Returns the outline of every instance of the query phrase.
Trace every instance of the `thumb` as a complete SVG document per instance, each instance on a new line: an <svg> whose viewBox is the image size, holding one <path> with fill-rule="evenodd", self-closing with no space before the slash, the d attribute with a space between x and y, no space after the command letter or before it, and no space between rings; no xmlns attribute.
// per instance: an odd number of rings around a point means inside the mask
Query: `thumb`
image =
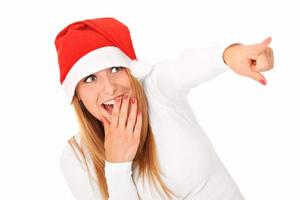
<svg viewBox="0 0 300 200"><path fill-rule="evenodd" d="M255 72L254 71L250 73L249 77L256 81L257 81L262 84L265 85L267 84L265 83L267 83L265 78L261 73Z"/></svg>

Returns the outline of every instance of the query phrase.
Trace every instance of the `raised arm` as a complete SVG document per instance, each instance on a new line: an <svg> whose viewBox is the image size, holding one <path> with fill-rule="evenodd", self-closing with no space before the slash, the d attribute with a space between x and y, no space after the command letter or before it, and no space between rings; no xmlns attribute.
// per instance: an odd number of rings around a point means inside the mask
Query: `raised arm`
<svg viewBox="0 0 300 200"><path fill-rule="evenodd" d="M184 51L178 56L171 60L168 60L154 64L152 73L151 78L160 91L167 96L171 98L182 98L186 97L191 88L195 87L201 83L209 80L214 78L220 74L230 69L224 62L223 57L224 50L228 47L234 43L225 43L227 44L217 45L212 47L206 48L198 48L188 49Z"/></svg>

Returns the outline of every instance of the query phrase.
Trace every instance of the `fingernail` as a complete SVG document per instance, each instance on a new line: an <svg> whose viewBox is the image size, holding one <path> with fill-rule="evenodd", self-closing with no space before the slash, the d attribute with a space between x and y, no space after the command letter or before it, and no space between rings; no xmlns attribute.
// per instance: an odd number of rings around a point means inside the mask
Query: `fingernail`
<svg viewBox="0 0 300 200"><path fill-rule="evenodd" d="M116 100L116 102L120 102L120 97L117 97Z"/></svg>
<svg viewBox="0 0 300 200"><path fill-rule="evenodd" d="M138 111L138 115L141 115L141 111Z"/></svg>
<svg viewBox="0 0 300 200"><path fill-rule="evenodd" d="M135 99L134 96L131 100L131 103L134 104L135 103Z"/></svg>
<svg viewBox="0 0 300 200"><path fill-rule="evenodd" d="M266 81L262 79L260 81L261 84L266 85Z"/></svg>
<svg viewBox="0 0 300 200"><path fill-rule="evenodd" d="M125 101L128 97L128 95L125 95L124 97Z"/></svg>

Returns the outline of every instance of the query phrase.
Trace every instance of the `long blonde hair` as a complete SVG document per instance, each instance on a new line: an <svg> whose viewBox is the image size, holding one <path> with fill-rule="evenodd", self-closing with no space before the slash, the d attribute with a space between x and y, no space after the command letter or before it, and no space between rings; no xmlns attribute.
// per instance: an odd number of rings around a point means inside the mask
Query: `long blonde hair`
<svg viewBox="0 0 300 200"><path fill-rule="evenodd" d="M138 176L142 176L144 184L144 180L145 176L154 183L155 188L158 189L157 181L170 200L171 198L171 194L176 196L163 182L160 176L161 172L158 161L155 142L152 130L149 122L148 109L148 103L143 88L135 77L132 76L128 68L125 68L127 74L134 93L137 99L137 109L142 111L142 127L139 146L132 165L133 169L139 168L139 172ZM101 122L90 114L83 104L75 94L72 101L79 125L80 133L81 138L88 150L95 170L98 182L98 187L103 197L107 200L109 196L105 175L104 167L105 163L104 135L104 128ZM89 175L90 173L85 154L81 146L76 141L73 136L68 142L76 153L75 149L79 150L80 153L83 158Z"/></svg>

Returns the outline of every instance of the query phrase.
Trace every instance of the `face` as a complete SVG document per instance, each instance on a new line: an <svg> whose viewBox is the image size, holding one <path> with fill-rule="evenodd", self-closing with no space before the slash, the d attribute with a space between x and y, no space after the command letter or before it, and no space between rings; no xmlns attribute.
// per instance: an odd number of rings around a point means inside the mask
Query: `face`
<svg viewBox="0 0 300 200"><path fill-rule="evenodd" d="M93 116L99 120L104 117L109 121L111 121L111 115L112 107L108 106L102 104L114 99L119 96L124 96L126 93L129 97L129 98L133 96L133 92L130 84L130 80L126 72L125 67L115 66L117 67L112 67L104 69L88 76L80 80L76 88L76 92L77 96L83 103L87 109Z"/></svg>

